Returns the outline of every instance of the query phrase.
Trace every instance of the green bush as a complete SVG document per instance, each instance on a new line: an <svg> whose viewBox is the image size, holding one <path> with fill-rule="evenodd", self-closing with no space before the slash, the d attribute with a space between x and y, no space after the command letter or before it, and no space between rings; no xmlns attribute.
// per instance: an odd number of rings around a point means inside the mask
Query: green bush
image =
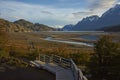
<svg viewBox="0 0 120 80"><path fill-rule="evenodd" d="M90 58L90 54L82 53L74 53L76 54L71 54L70 57L74 60L77 65L85 66L88 62Z"/></svg>
<svg viewBox="0 0 120 80"><path fill-rule="evenodd" d="M90 72L91 75L92 73L92 80L104 80L102 79L109 80L120 80L120 45L119 47L118 42L114 42L113 38L112 38L109 36L102 36L104 37L100 38L95 45L94 50L95 50L95 54L92 55L89 66Z"/></svg>
<svg viewBox="0 0 120 80"><path fill-rule="evenodd" d="M4 50L0 50L0 57L8 57L9 55L9 53Z"/></svg>

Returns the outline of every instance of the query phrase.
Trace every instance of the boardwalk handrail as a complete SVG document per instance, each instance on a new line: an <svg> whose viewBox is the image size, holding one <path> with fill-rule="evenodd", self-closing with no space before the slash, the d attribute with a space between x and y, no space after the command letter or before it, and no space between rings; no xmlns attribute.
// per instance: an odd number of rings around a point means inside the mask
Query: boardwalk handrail
<svg viewBox="0 0 120 80"><path fill-rule="evenodd" d="M71 67L73 74L75 80L86 80L86 79L82 72L77 66L73 60L71 58L71 62L72 64L71 66L72 68Z"/></svg>
<svg viewBox="0 0 120 80"><path fill-rule="evenodd" d="M53 63L67 69L70 69L72 71L74 78L74 80L87 80L87 78L84 78L86 77L82 74L81 70L80 70L72 59L68 59L55 55L47 55L39 54L39 60L46 63Z"/></svg>

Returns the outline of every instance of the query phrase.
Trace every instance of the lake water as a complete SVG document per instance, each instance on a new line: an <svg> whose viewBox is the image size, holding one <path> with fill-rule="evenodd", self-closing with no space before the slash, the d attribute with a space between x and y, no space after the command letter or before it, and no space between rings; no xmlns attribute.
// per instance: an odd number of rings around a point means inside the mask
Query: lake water
<svg viewBox="0 0 120 80"><path fill-rule="evenodd" d="M79 37L85 39L90 40L98 40L100 38L98 36L90 35L84 35L86 36L81 36Z"/></svg>
<svg viewBox="0 0 120 80"><path fill-rule="evenodd" d="M105 32L101 31L49 31L46 33L55 34L77 34L84 35L79 37L87 40L92 40L93 41L94 40L95 41L99 39L99 36L97 35L107 34ZM70 44L81 45L92 47L94 47L94 44L93 43L79 42L75 41L63 40L55 39L51 37L46 37L44 40L57 42Z"/></svg>
<svg viewBox="0 0 120 80"><path fill-rule="evenodd" d="M57 42L70 44L81 45L88 46L89 47L93 47L95 45L87 43L83 42L79 42L71 41L57 40L55 40L55 39L51 37L48 37L44 39L44 40Z"/></svg>

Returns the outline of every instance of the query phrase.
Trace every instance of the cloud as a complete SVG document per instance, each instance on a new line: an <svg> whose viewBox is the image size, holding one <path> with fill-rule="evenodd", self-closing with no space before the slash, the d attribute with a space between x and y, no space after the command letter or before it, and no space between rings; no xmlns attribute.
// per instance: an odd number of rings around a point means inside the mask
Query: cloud
<svg viewBox="0 0 120 80"><path fill-rule="evenodd" d="M102 7L100 8L109 8L116 4L116 0L102 0L98 1L98 3L93 3L96 5L94 7L98 8Z"/></svg>
<svg viewBox="0 0 120 80"><path fill-rule="evenodd" d="M85 9L82 10L77 12L77 11L72 13L71 15L68 15L69 18L74 19L75 18L80 20L85 17L93 15L97 15L100 16L106 11L115 5L119 3L117 2L120 2L120 0L119 1L117 0L86 0L88 4L86 5Z"/></svg>
<svg viewBox="0 0 120 80"><path fill-rule="evenodd" d="M51 15L55 15L51 12L47 11L44 11L44 10L40 12Z"/></svg>
<svg viewBox="0 0 120 80"><path fill-rule="evenodd" d="M106 11L110 8L117 4L117 0L89 0L89 4L91 5L88 5L89 10L92 12L94 13L92 14L98 13L96 14L100 15L104 12Z"/></svg>
<svg viewBox="0 0 120 80"><path fill-rule="evenodd" d="M115 5L120 1L116 0L86 0L87 2L87 4L84 10L82 11L77 12L73 13L72 13L76 18L79 17L84 18L80 16L82 16L86 17L87 16L96 15L100 16L106 11Z"/></svg>
<svg viewBox="0 0 120 80"><path fill-rule="evenodd" d="M85 16L93 13L90 11L83 11L79 12L71 13L77 18L78 17Z"/></svg>
<svg viewBox="0 0 120 80"><path fill-rule="evenodd" d="M120 0L84 0L87 2L86 6L83 6L85 7L81 10L77 11L75 11L71 14L70 14L66 16L70 19L73 19L73 21L76 17L76 20L80 20L79 21L83 18L88 16L95 15L101 16L103 13L115 5L119 3L117 2L120 2Z"/></svg>
<svg viewBox="0 0 120 80"><path fill-rule="evenodd" d="M57 0L61 3L57 3L53 5L52 4L50 5L35 4L29 3L19 2L19 0L0 0L0 17L13 21L17 20L22 18L30 21L35 22L46 24L51 26L62 25L62 26L68 24L74 24L81 20L83 18L87 16L94 15L99 15L99 16L108 9L110 8L118 2L117 0Z"/></svg>
<svg viewBox="0 0 120 80"><path fill-rule="evenodd" d="M51 27L57 28L61 28L65 26L63 25L55 25Z"/></svg>
<svg viewBox="0 0 120 80"><path fill-rule="evenodd" d="M14 21L17 19L23 18L24 19L35 22L39 22L40 23L44 21L44 23L46 23L48 25L63 25L76 22L77 21L76 19L72 20L70 20L72 19L68 17L65 15L70 15L73 11L74 13L74 9L70 8L69 9L67 8L59 8L59 9L52 6L41 5L29 4L21 2L13 1L0 1L0 11L2 15L0 16L2 17L9 20ZM76 11L80 11L78 10L76 9ZM61 22L56 22L59 21Z"/></svg>

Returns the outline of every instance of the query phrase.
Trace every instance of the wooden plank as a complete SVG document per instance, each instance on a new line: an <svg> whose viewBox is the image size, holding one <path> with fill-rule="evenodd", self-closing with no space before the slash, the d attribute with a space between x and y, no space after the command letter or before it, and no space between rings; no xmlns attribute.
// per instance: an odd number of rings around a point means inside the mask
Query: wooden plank
<svg viewBox="0 0 120 80"><path fill-rule="evenodd" d="M73 74L72 71L61 67L55 64L51 63L49 63L47 64L40 61L34 61L37 63L43 66L44 68L45 69L55 74L56 76L56 80L74 80ZM67 77L66 78L66 76L67 76Z"/></svg>

